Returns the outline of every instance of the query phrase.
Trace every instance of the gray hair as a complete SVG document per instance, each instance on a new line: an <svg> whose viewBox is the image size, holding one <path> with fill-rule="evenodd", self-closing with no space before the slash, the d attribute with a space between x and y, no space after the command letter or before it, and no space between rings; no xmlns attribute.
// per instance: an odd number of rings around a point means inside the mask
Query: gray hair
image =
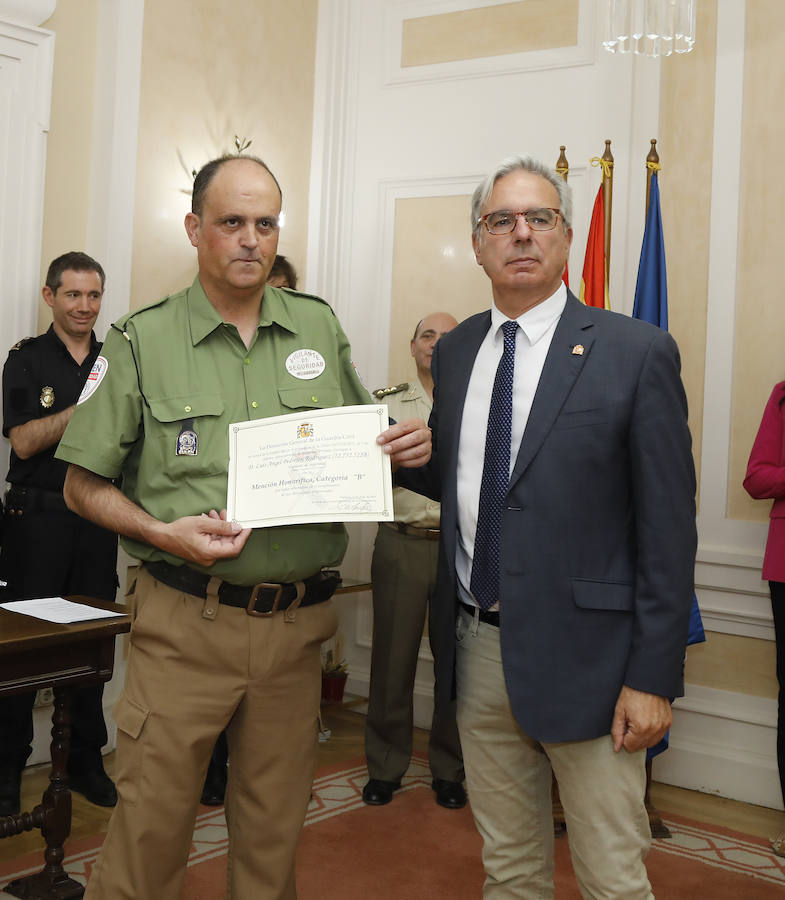
<svg viewBox="0 0 785 900"><path fill-rule="evenodd" d="M471 223L473 235L479 236L480 224L479 220L484 206L488 200L497 180L518 170L522 170L543 177L553 185L559 195L559 207L562 217L565 232L572 227L572 191L566 181L552 169L540 161L530 156L516 155L506 159L478 185L473 194L471 208Z"/></svg>

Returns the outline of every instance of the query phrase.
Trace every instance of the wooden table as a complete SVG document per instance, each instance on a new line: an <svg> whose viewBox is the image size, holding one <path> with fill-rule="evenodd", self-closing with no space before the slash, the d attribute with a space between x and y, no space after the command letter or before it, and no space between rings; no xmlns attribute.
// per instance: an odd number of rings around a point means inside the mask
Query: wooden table
<svg viewBox="0 0 785 900"><path fill-rule="evenodd" d="M70 597L69 599L121 613L121 616L69 625L56 624L0 609L0 697L52 687L54 695L50 784L38 805L32 811L13 816L0 817L0 838L13 836L36 827L40 828L47 845L44 855L45 864L42 871L12 882L3 889L13 896L30 900L67 900L83 897L84 887L67 876L62 866L64 854L63 845L70 832L71 816L71 798L66 771L70 731L70 693L72 689L106 682L111 678L114 664L115 635L130 631L131 621L123 606L83 597Z"/></svg>
<svg viewBox="0 0 785 900"><path fill-rule="evenodd" d="M362 592L367 591L372 589L372 584L369 580L359 579L351 577L342 577L340 585L336 590L334 596L338 595Z"/></svg>

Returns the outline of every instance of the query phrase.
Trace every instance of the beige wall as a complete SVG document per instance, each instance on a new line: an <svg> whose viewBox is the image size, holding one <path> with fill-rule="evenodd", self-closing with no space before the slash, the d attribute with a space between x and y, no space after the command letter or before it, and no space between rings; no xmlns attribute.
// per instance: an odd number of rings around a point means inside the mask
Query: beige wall
<svg viewBox="0 0 785 900"><path fill-rule="evenodd" d="M785 119L782 115L782 93L785 82L785 54L782 47L785 30L785 5L779 0L747 0L741 193L739 262L732 408L733 412L728 490L728 515L732 518L766 520L770 506L769 501L753 501L742 488L748 455L773 384L785 378L783 343L785 336L785 308L780 293L785 217L785 184L780 173L779 159L785 142Z"/></svg>
<svg viewBox="0 0 785 900"><path fill-rule="evenodd" d="M731 449L728 517L765 519L769 505L749 500L741 486L749 451L771 384L785 376L782 360L782 338L785 333L785 306L772 300L771 286L777 284L785 198L785 189L769 165L785 142L785 121L770 112L781 105L780 90L785 81L785 56L768 45L785 34L785 7L777 0L747 0L741 224L727 223L727 227L740 229ZM666 60L663 65L659 150L663 169L660 177L668 272L670 328L680 345L697 465L701 455L707 315L711 189L712 141L715 95L717 11L714 3L699 4L695 52ZM689 648L685 675L688 683L763 697L777 697L774 642L710 632L706 644Z"/></svg>
<svg viewBox="0 0 785 900"><path fill-rule="evenodd" d="M702 437L700 424L703 417L707 318L712 155L713 151L714 88L716 57L716 5L711 3L698 4L697 39L693 53L668 57L662 67L662 87L658 149L662 168L659 178L667 260L669 329L679 344L682 361L682 375L688 398L695 461L699 480Z"/></svg>
<svg viewBox="0 0 785 900"><path fill-rule="evenodd" d="M776 649L773 641L716 633L710 633L706 643L688 647L685 680L689 683L749 695L772 698L777 696L776 665Z"/></svg>
<svg viewBox="0 0 785 900"><path fill-rule="evenodd" d="M486 7L404 20L402 33L401 62L402 67L424 65L457 60L471 59L574 45L577 41L578 25L578 0L525 0Z"/></svg>
<svg viewBox="0 0 785 900"><path fill-rule="evenodd" d="M211 0L157 0L145 4L132 272L130 307L138 307L187 284L195 276L195 259L181 223L190 203L191 171L214 156L233 149L234 134L253 140L250 151L266 160L283 186L286 224L281 234L280 251L291 257L299 273L304 275L312 122L317 0L235 0L231 16ZM59 0L55 14L42 26L56 33L51 129L48 139L42 256L42 282L48 262L63 251L86 248L95 73L98 0ZM43 330L52 319L42 301L39 322Z"/></svg>
<svg viewBox="0 0 785 900"><path fill-rule="evenodd" d="M89 184L91 156L98 0L59 0L54 15L41 26L56 33L51 107L50 130L48 135L41 264L41 284L51 260L69 250L86 250ZM41 299L39 311L39 331L45 330L51 321L50 310Z"/></svg>
<svg viewBox="0 0 785 900"><path fill-rule="evenodd" d="M475 260L471 244L470 215L470 195L397 199L395 211L395 228L390 332L389 383L393 384L416 378L416 370L410 354L410 339L418 321L430 312L449 311L459 321L490 306L491 295L488 279Z"/></svg>
<svg viewBox="0 0 785 900"><path fill-rule="evenodd" d="M215 156L233 151L234 134L253 140L249 151L265 159L283 187L286 220L279 247L303 274L307 234L307 210L312 124L317 0L235 0L229 8L208 0L156 0L145 3L145 10L131 293L131 308L138 307L189 284L196 272L194 252L187 241L182 222L190 203L191 172Z"/></svg>

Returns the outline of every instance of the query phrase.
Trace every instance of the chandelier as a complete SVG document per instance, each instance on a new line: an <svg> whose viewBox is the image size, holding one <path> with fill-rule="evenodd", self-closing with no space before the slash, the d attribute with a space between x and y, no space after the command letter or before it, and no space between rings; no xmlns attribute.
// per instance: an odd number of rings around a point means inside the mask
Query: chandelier
<svg viewBox="0 0 785 900"><path fill-rule="evenodd" d="M606 25L603 46L611 53L632 53L654 57L669 56L673 53L689 53L694 47L697 0L607 0Z"/></svg>

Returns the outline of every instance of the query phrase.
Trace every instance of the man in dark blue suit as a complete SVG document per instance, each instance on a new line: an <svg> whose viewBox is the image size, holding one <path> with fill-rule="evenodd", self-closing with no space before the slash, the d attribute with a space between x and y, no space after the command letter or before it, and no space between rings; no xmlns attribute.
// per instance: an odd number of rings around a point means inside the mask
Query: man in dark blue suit
<svg viewBox="0 0 785 900"><path fill-rule="evenodd" d="M534 159L515 157L502 164L475 190L472 209L473 251L492 283L493 308L468 319L441 340L434 355L433 455L428 466L398 474L398 483L442 501L442 527L437 600L432 606L430 635L436 663L437 690L456 695L471 807L484 842L485 900L553 897L553 840L550 795L551 767L559 783L575 872L583 897L641 900L652 896L644 862L651 838L644 802L645 748L657 742L671 724L670 698L683 694L683 663L693 585L696 543L694 470L677 346L666 332L622 315L583 306L561 283L572 237L570 189L558 175Z"/></svg>

